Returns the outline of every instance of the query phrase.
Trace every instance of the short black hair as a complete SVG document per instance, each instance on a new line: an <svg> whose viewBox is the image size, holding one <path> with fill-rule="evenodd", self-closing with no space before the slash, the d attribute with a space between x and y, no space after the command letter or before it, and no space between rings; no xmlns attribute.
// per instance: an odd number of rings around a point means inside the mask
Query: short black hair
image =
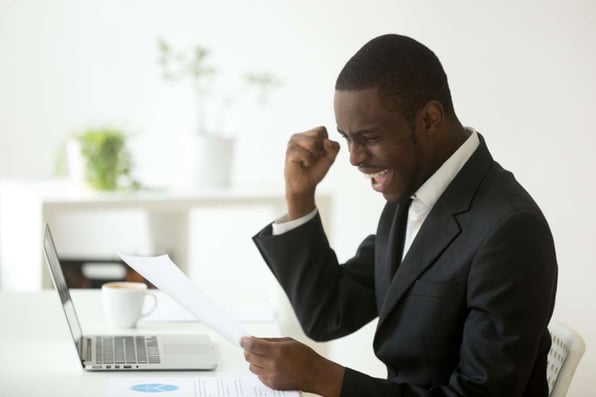
<svg viewBox="0 0 596 397"><path fill-rule="evenodd" d="M359 90L373 88L377 88L383 104L390 110L398 109L406 119L411 121L419 109L431 100L437 100L442 104L448 117L455 115L446 75L438 58L428 47L409 37L395 34L387 34L375 38L368 42L347 62L337 78L335 90Z"/></svg>

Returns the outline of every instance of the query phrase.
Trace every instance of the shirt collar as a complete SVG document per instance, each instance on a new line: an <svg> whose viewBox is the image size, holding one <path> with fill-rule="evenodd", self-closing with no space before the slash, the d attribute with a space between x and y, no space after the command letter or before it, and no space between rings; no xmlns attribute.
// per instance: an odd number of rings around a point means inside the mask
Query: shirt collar
<svg viewBox="0 0 596 397"><path fill-rule="evenodd" d="M428 211L432 208L444 191L474 152L480 143L477 132L472 128L465 128L472 133L466 140L439 168L436 172L424 182L412 197L413 200L411 209L413 210L415 215Z"/></svg>

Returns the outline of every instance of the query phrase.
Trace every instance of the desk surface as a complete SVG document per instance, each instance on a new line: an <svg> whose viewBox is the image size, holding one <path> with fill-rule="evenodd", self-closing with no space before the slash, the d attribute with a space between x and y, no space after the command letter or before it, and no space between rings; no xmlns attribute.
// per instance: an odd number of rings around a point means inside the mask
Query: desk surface
<svg viewBox="0 0 596 397"><path fill-rule="evenodd" d="M196 376L198 372L162 372L140 371L109 373L89 372L82 370L59 301L57 293L53 290L46 290L39 292L12 292L0 291L0 379L0 397L13 397L58 396L62 397L101 396L108 396L108 384L113 377L137 377L157 379L167 377ZM214 371L200 372L201 376L238 376L250 374L241 351L238 347L233 346L213 332L196 322L152 322L146 321L140 323L138 329L129 333L202 333L210 335L215 342L218 355L218 368ZM84 333L109 333L101 308L100 290L72 290L72 296ZM252 334L263 336L274 336L280 334L274 323L243 323Z"/></svg>

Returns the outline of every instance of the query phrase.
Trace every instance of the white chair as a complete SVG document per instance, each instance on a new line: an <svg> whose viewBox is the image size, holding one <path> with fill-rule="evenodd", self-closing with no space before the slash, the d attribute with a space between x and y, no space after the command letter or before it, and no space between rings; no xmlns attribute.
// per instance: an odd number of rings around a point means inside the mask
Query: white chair
<svg viewBox="0 0 596 397"><path fill-rule="evenodd" d="M550 397L565 397L570 384L578 364L585 351L585 343L581 336L573 329L561 323L553 321L548 325L552 340L552 344L548 356L547 378Z"/></svg>

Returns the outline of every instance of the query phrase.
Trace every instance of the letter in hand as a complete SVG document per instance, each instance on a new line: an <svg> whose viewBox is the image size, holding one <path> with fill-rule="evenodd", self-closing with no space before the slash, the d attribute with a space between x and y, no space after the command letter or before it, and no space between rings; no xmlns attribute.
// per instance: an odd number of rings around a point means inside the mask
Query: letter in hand
<svg viewBox="0 0 596 397"><path fill-rule="evenodd" d="M287 148L284 174L286 186L286 198L288 202L288 219L292 220L305 215L315 208L314 198L316 187L324 178L334 161L339 151L339 143L329 140L326 128L321 126L305 132L294 134L288 143Z"/></svg>
<svg viewBox="0 0 596 397"><path fill-rule="evenodd" d="M296 390L318 394L325 397L335 397L340 395L344 372L344 368L338 364L328 360L322 357L309 347L291 338L267 338L245 337L241 341L245 358L249 365L250 371L257 375L264 384L274 389L283 390Z"/></svg>

